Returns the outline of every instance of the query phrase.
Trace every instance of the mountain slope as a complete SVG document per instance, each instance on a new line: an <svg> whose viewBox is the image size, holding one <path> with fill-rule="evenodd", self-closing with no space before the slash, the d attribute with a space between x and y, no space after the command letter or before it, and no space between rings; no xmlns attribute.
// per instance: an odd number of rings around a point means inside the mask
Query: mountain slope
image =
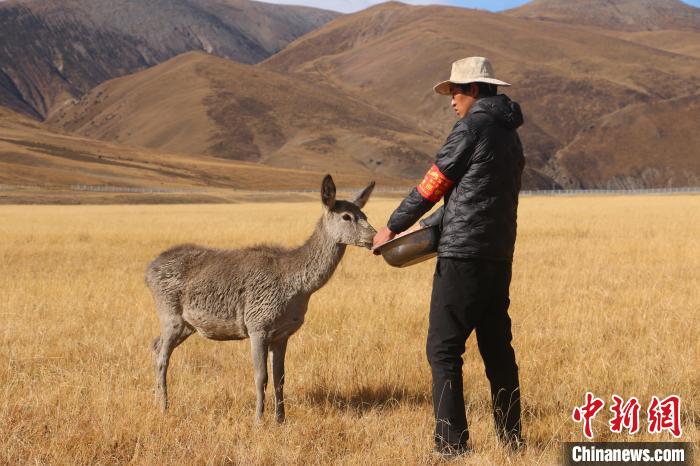
<svg viewBox="0 0 700 466"><path fill-rule="evenodd" d="M92 90L76 104L69 104L59 109L49 121L50 126L88 137L120 143L191 154L207 154L230 159L252 161L281 167L351 173L378 173L393 176L415 177L421 173L429 162L435 145L433 139L414 125L377 109L321 82L308 81L263 69L257 66L240 64L199 52L189 52L145 71L106 82Z"/></svg>
<svg viewBox="0 0 700 466"><path fill-rule="evenodd" d="M605 187L616 188L700 186L700 133L696 130L700 117L700 94L680 98L629 106L600 120L595 128L585 131L558 153L559 163L570 173L575 173L582 187ZM639 137L641 132L645 134L644 138ZM605 179L607 184L599 182Z"/></svg>
<svg viewBox="0 0 700 466"><path fill-rule="evenodd" d="M259 164L228 160L202 155L193 156L184 154L131 147L70 135L56 133L26 117L0 107L0 203L35 202L59 203L92 202L220 202L247 198L245 194L234 190L256 190L317 189L326 172L264 166ZM339 185L347 188L364 186L370 179L374 179L382 186L400 185L402 181L395 178L380 176L369 177L364 174L341 173L333 171L333 175ZM90 186L120 187L114 192L96 190ZM77 194L75 185L85 186Z"/></svg>
<svg viewBox="0 0 700 466"><path fill-rule="evenodd" d="M582 25L595 26L614 30L637 31L675 29L700 31L700 9L688 5L678 0L534 0L522 6L508 11L505 14L524 18L553 21Z"/></svg>
<svg viewBox="0 0 700 466"><path fill-rule="evenodd" d="M640 31L636 32L612 31L606 33L625 40L638 43L648 47L688 56L696 58L700 58L700 32L673 30L656 30L654 31Z"/></svg>
<svg viewBox="0 0 700 466"><path fill-rule="evenodd" d="M693 41L700 33L690 30L631 31L532 19L449 7L413 7L394 2L379 5L352 15L342 15L295 40L282 51L255 65L237 63L202 53L185 53L154 67L102 83L77 101L56 99L48 127L123 145L186 155L193 161L210 157L251 162L287 169L415 179L423 173L455 120L448 98L432 93L433 84L448 77L450 62L468 55L491 57L499 77L514 84L514 88L500 89L522 104L527 121L520 131L528 157L523 185L527 188L578 187L659 187L698 183L700 145L694 141L692 122L700 121L700 62ZM622 5L622 0L591 4L590 14L602 14L609 4ZM88 0L60 0L80 3Z"/></svg>
<svg viewBox="0 0 700 466"><path fill-rule="evenodd" d="M631 105L660 102L700 93L700 59L683 56L613 37L600 29L524 19L478 11L444 7L412 7L394 3L377 6L354 15L343 16L293 42L287 48L263 62L260 66L281 72L300 73L310 79L322 79L347 92L362 96L367 101L414 121L437 138L444 137L454 120L448 98L437 96L431 91L432 85L448 77L451 62L464 56L479 55L491 58L498 76L515 86L503 90L523 106L527 121L521 131L526 150L528 166L536 175L550 178L549 185L582 186L574 165L568 165L573 171L559 164L558 152L567 146L581 133L609 115ZM630 129L642 142L651 137L636 121ZM671 119L684 118L690 114L684 111ZM608 179L600 179L593 184L607 185ZM668 165L672 167L674 154L668 154ZM689 149L700 156L700 148Z"/></svg>
<svg viewBox="0 0 700 466"><path fill-rule="evenodd" d="M41 0L13 1L0 2L0 104L39 118L48 117L55 107L83 93L103 81L154 65L186 51L200 50L245 63L255 63L278 51L294 39L334 18L338 13L303 7L274 5L244 0L53 0L49 2Z"/></svg>

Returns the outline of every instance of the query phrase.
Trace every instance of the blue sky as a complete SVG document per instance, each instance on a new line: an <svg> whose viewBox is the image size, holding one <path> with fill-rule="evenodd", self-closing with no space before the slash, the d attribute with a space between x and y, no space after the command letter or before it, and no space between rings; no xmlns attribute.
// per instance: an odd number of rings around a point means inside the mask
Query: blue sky
<svg viewBox="0 0 700 466"><path fill-rule="evenodd" d="M480 8L484 10L498 11L505 10L527 3L527 0L449 0L443 3L445 3L450 5L459 6L470 8ZM700 0L682 0L686 3L700 8Z"/></svg>
<svg viewBox="0 0 700 466"><path fill-rule="evenodd" d="M499 11L515 7L527 3L527 0L448 0L444 3L456 6L474 8L487 9L493 11Z"/></svg>
<svg viewBox="0 0 700 466"><path fill-rule="evenodd" d="M499 11L515 7L527 3L527 0L453 0L449 0L443 3L452 5L473 8L487 9L493 11ZM686 3L700 8L700 0L682 0Z"/></svg>
<svg viewBox="0 0 700 466"><path fill-rule="evenodd" d="M304 5L344 12L346 13L358 11L386 0L259 0L268 3L285 4ZM404 3L415 4L438 4L456 6L468 8L476 8L493 11L500 11L518 6L528 2L530 0L398 0ZM700 0L681 0L688 4L700 8Z"/></svg>
<svg viewBox="0 0 700 466"><path fill-rule="evenodd" d="M304 5L344 12L352 12L361 10L377 3L381 3L381 0L261 0L269 3L288 4ZM400 0L405 3L414 4L438 4L456 6L471 8L478 8L493 11L499 11L511 8L527 3L528 0ZM689 4L700 8L700 0L683 0Z"/></svg>

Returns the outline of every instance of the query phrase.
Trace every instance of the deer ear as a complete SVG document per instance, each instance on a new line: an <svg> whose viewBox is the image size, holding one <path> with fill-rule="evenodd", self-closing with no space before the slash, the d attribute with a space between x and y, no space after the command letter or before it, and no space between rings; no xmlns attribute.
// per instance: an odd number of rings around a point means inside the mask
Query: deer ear
<svg viewBox="0 0 700 466"><path fill-rule="evenodd" d="M359 193L353 201L353 203L359 207L359 208L363 208L369 199L372 193L375 186L375 182L371 181L367 187L363 191Z"/></svg>
<svg viewBox="0 0 700 466"><path fill-rule="evenodd" d="M328 209L332 209L335 204L336 192L336 188L330 173L324 177L322 184L321 191L321 196L322 202Z"/></svg>

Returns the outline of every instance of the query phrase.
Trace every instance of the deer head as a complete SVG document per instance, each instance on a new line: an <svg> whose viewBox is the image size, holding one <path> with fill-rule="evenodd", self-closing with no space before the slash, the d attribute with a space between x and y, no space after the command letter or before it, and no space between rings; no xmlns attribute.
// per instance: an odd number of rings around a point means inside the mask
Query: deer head
<svg viewBox="0 0 700 466"><path fill-rule="evenodd" d="M375 186L374 180L368 186L358 194L353 201L336 200L336 188L331 175L326 175L323 180L321 190L321 198L325 209L324 226L329 236L338 243L363 247L371 249L372 241L376 231L369 223L366 216L362 210L369 198Z"/></svg>

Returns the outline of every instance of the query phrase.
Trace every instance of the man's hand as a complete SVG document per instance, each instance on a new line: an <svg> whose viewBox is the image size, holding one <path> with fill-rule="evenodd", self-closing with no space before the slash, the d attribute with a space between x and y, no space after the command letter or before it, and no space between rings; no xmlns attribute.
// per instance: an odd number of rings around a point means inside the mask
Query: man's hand
<svg viewBox="0 0 700 466"><path fill-rule="evenodd" d="M378 247L394 238L396 235L388 227L384 227L377 232L373 239L373 245L372 252L376 255L381 254L375 249Z"/></svg>
<svg viewBox="0 0 700 466"><path fill-rule="evenodd" d="M421 223L416 223L416 224L407 230L395 236L397 238L401 237L418 230L422 228L420 224Z"/></svg>

